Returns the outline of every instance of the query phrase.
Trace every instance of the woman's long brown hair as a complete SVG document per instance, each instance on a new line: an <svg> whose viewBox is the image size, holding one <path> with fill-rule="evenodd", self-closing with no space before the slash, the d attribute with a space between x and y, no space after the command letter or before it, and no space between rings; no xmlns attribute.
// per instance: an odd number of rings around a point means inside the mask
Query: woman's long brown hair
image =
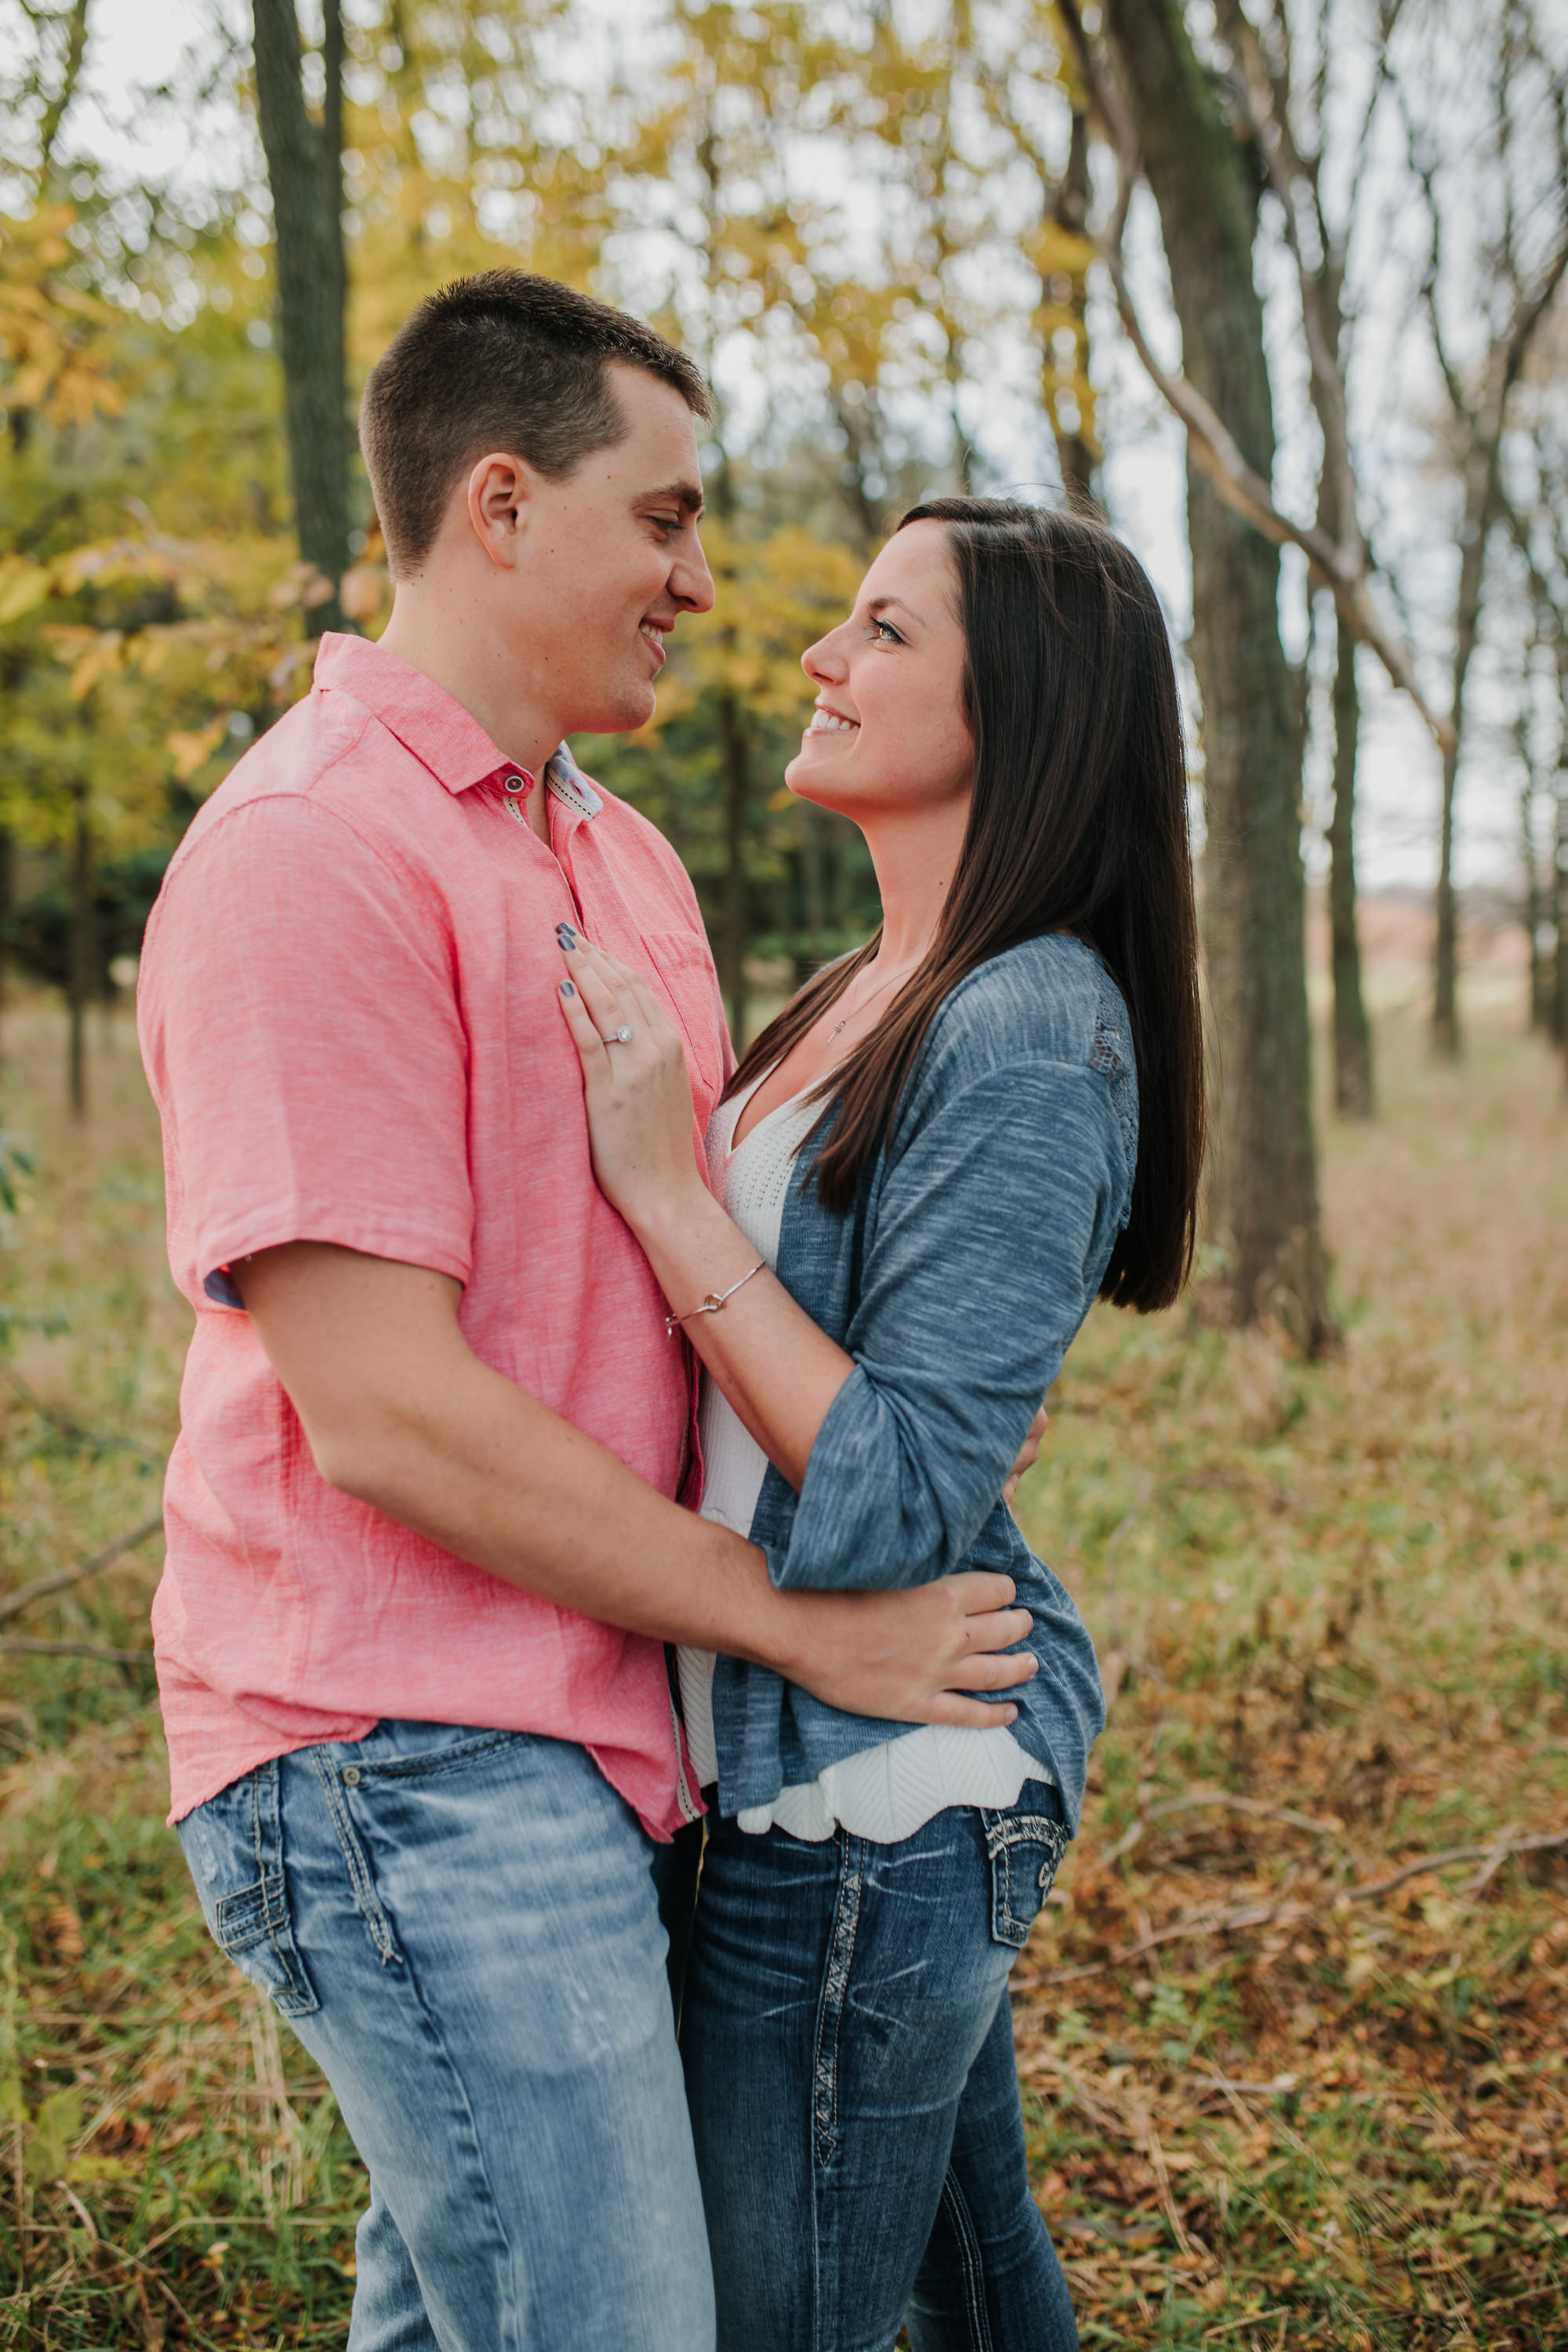
<svg viewBox="0 0 1568 2352"><path fill-rule="evenodd" d="M836 1114L814 1166L824 1205L846 1214L866 1170L892 1132L900 1100L935 1014L951 992L975 968L1020 942L1056 931L1075 934L1095 948L1124 996L1132 1029L1139 1092L1139 1146L1131 1213L1100 1286L1100 1296L1145 1312L1170 1305L1190 1272L1205 1129L1197 941L1180 710L1169 643L1154 591L1142 567L1107 526L1079 511L1031 508L1011 501L950 497L914 507L899 527L929 519L947 528L967 654L963 694L976 761L973 801L963 850L929 954L871 1031L823 1083L816 1098ZM877 953L879 931L862 950L826 967L764 1028L742 1058L731 1092L778 1064Z"/></svg>

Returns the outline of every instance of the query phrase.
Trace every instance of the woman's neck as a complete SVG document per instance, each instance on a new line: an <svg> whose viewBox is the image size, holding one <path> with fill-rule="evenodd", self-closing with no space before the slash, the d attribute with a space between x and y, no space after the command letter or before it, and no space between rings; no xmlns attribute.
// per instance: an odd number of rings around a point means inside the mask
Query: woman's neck
<svg viewBox="0 0 1568 2352"><path fill-rule="evenodd" d="M903 811L879 824L862 826L873 861L882 908L882 934L876 964L897 972L911 971L926 957L935 935L962 849L968 813L966 802L911 814Z"/></svg>

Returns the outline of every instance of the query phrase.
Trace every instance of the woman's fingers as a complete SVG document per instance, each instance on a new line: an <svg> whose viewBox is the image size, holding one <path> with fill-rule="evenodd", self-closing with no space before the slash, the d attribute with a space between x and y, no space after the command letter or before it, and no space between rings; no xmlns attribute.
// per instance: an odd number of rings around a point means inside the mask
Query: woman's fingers
<svg viewBox="0 0 1568 2352"><path fill-rule="evenodd" d="M568 950L563 939L564 972L572 979L591 1017L597 1023L601 1041L615 1034L619 1026L629 1025L628 1016L632 1007L601 961L578 940Z"/></svg>
<svg viewBox="0 0 1568 2352"><path fill-rule="evenodd" d="M579 933L574 935L574 948L567 954L568 964L584 968L605 992L605 1003L614 1004L620 1016L616 1025L641 1024L655 1036L675 1034L665 1008L644 977L619 962Z"/></svg>
<svg viewBox="0 0 1568 2352"><path fill-rule="evenodd" d="M560 998L568 1026L582 1058L585 1074L590 1074L603 1058L602 1033L578 985L569 978L561 984Z"/></svg>

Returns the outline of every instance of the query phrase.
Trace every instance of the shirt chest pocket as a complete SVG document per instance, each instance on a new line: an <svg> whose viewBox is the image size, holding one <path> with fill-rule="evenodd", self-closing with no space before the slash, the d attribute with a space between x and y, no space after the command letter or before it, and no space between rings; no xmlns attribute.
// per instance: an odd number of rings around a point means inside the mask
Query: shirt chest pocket
<svg viewBox="0 0 1568 2352"><path fill-rule="evenodd" d="M684 1038L692 1077L694 1104L699 1129L703 1130L722 1090L727 1070L727 1029L716 976L705 940L691 931L652 931L642 933L643 950Z"/></svg>

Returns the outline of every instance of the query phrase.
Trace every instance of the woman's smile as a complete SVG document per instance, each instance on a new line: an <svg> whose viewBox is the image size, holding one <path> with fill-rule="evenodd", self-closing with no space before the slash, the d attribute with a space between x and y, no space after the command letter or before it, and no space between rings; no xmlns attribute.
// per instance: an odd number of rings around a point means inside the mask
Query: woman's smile
<svg viewBox="0 0 1568 2352"><path fill-rule="evenodd" d="M811 736L825 733L858 733L860 723L820 702L816 707L803 740L808 740Z"/></svg>

